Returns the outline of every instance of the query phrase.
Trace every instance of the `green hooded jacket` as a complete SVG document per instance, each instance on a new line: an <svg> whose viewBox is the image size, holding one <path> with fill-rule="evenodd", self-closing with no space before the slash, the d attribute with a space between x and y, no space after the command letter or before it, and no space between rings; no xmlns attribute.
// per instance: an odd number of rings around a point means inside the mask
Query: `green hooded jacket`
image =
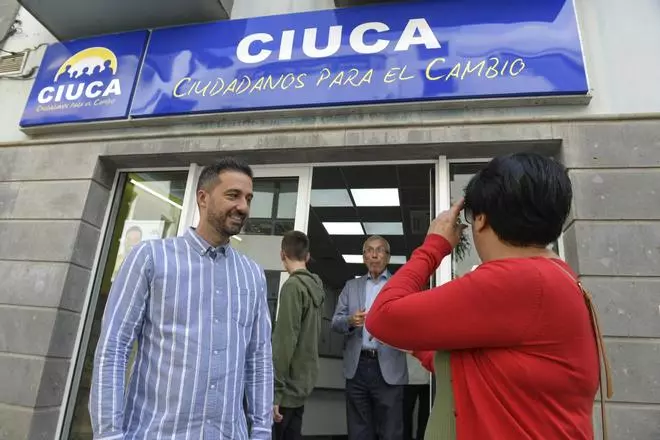
<svg viewBox="0 0 660 440"><path fill-rule="evenodd" d="M303 405L315 386L318 374L318 344L320 336L325 295L321 279L307 270L296 270L283 285L280 293L278 315L273 334L273 358L275 374L275 395L274 404L286 408L297 408Z"/></svg>

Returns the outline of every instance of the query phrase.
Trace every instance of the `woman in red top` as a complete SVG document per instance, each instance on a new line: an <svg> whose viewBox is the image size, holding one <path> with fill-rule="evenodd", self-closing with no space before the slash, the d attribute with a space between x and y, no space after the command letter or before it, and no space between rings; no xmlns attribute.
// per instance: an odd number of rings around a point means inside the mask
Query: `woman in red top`
<svg viewBox="0 0 660 440"><path fill-rule="evenodd" d="M366 327L373 336L385 344L412 351L429 371L438 370L443 358L435 352L447 353L447 389L438 389L433 412L427 428L426 439L493 440L537 439L542 440L571 439L593 439L592 410L599 383L599 353L589 310L572 270L546 247L560 236L571 205L572 189L566 170L557 162L536 154L514 154L494 159L470 181L465 190L465 198L433 221L424 244L414 252L407 264L399 269L379 294L366 319ZM431 290L421 291L444 257L448 257L459 241L464 226L457 223L462 208L472 228L474 244L483 264L470 273ZM448 409L442 402L443 396L451 406L445 421L439 412Z"/></svg>

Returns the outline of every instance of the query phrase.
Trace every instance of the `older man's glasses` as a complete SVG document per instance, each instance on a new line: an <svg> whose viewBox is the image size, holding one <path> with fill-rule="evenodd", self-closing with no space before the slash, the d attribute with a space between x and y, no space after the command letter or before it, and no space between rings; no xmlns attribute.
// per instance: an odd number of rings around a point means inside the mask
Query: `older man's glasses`
<svg viewBox="0 0 660 440"><path fill-rule="evenodd" d="M380 255L384 255L389 254L389 252L386 248L382 247L378 247L374 248L372 247L368 247L364 249L363 254L366 255L374 255L372 254Z"/></svg>

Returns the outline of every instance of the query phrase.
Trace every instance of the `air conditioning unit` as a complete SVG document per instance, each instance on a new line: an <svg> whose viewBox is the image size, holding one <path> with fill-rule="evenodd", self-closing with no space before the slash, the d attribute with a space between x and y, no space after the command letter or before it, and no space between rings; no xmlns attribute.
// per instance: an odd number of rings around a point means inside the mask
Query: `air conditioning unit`
<svg viewBox="0 0 660 440"><path fill-rule="evenodd" d="M6 77L17 76L22 75L26 65L27 59L27 52L13 53L15 54L4 55L0 57L0 77Z"/></svg>

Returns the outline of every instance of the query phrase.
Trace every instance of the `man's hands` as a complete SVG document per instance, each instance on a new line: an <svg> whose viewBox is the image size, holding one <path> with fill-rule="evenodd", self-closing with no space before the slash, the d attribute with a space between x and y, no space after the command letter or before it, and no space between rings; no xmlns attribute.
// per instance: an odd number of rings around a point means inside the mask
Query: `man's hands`
<svg viewBox="0 0 660 440"><path fill-rule="evenodd" d="M279 405L274 405L273 408L273 419L275 423L281 423L283 419L283 416L280 414L279 409Z"/></svg>
<svg viewBox="0 0 660 440"><path fill-rule="evenodd" d="M349 317L349 325L352 327L362 327L364 324L366 317L367 313L365 309L361 309L353 315Z"/></svg>
<svg viewBox="0 0 660 440"><path fill-rule="evenodd" d="M464 204L464 200L460 199L459 201L452 205L450 209L439 214L431 223L428 231L428 235L435 234L442 236L451 244L452 248L456 247L460 241L463 230L467 228L467 225L461 224L459 222L459 216Z"/></svg>

